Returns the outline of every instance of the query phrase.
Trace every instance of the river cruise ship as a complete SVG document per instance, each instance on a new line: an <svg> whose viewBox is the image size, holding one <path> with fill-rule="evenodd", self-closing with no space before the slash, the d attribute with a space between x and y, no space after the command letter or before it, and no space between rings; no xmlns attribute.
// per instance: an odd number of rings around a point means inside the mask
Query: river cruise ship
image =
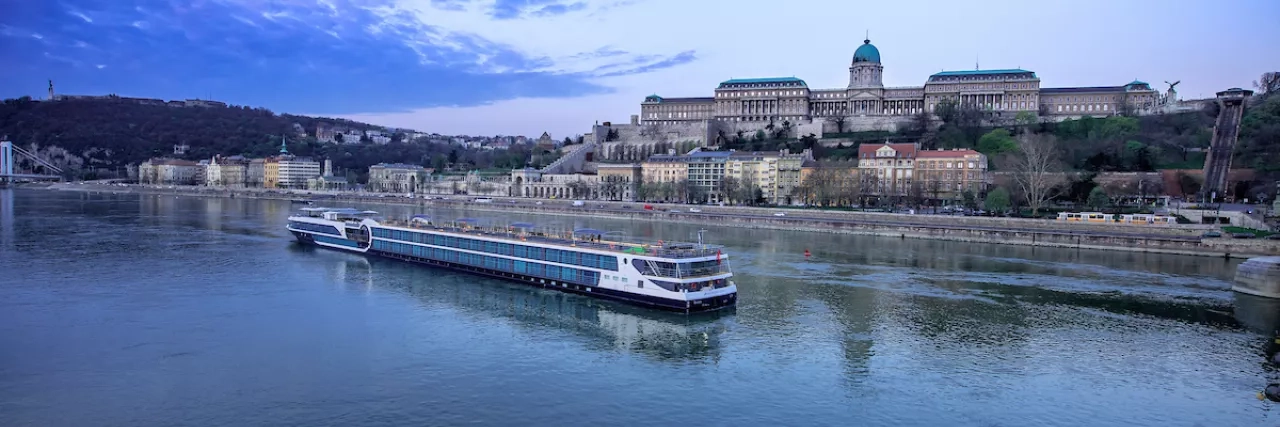
<svg viewBox="0 0 1280 427"><path fill-rule="evenodd" d="M728 259L721 246L698 243L644 242L592 229L559 230L527 223L513 223L501 226L483 225L478 219L468 218L440 221L425 215L417 215L404 219L386 219L371 211L309 207L289 217L287 227L300 243L327 248L395 259L515 281L529 285L652 307L689 313L735 306L737 294Z"/></svg>

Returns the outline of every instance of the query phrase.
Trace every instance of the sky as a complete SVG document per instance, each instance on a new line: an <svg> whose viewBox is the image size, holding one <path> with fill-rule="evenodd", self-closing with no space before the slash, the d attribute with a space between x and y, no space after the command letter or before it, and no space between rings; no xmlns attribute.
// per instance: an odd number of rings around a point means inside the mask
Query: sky
<svg viewBox="0 0 1280 427"><path fill-rule="evenodd" d="M1262 72L1280 70L1280 0L1253 0L1152 2L1100 0L1062 1L913 1L874 2L837 0L239 0L0 0L0 98L44 97L50 78L59 94L104 94L169 99L211 99L298 114L348 118L385 126L459 135L540 135L544 130L559 138L587 132L595 121L627 122L645 96L711 96L717 83L731 78L799 76L812 88L847 87L850 56L868 34L880 51L886 86L920 86L931 73L948 70L1020 68L1036 72L1045 87L1122 85L1138 78L1163 91L1166 82L1181 81L1177 88L1182 98L1207 97L1228 87L1250 87Z"/></svg>

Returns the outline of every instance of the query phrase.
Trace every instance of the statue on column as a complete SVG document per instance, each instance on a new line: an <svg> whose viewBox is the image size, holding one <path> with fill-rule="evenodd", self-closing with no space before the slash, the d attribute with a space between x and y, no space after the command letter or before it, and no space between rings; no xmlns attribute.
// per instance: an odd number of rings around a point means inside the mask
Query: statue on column
<svg viewBox="0 0 1280 427"><path fill-rule="evenodd" d="M1165 80L1165 83L1169 86L1166 93L1164 101L1165 104L1175 104L1177 101L1177 93L1175 87L1180 84L1180 80L1171 83Z"/></svg>

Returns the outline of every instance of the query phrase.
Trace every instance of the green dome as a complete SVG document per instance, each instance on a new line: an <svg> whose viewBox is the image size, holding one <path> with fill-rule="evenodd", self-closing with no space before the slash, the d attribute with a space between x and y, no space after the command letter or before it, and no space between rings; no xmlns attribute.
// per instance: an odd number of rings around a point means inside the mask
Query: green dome
<svg viewBox="0 0 1280 427"><path fill-rule="evenodd" d="M880 55L878 49L870 43L869 39L865 39L863 45L859 46L854 53L853 60L854 63L861 62L867 62L880 63Z"/></svg>

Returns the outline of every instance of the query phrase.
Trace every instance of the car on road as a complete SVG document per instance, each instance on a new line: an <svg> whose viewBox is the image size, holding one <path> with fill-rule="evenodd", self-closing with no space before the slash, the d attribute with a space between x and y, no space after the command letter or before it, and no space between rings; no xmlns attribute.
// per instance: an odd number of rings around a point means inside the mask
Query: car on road
<svg viewBox="0 0 1280 427"><path fill-rule="evenodd" d="M1201 237L1208 238L1215 238L1222 237L1222 233L1215 231L1207 231L1201 235Z"/></svg>
<svg viewBox="0 0 1280 427"><path fill-rule="evenodd" d="M694 213L701 213L702 211L701 209L695 208L691 208L690 207L689 212Z"/></svg>
<svg viewBox="0 0 1280 427"><path fill-rule="evenodd" d="M780 217L782 217L786 215L785 213L781 212L776 212L778 213L774 213L773 216Z"/></svg>

